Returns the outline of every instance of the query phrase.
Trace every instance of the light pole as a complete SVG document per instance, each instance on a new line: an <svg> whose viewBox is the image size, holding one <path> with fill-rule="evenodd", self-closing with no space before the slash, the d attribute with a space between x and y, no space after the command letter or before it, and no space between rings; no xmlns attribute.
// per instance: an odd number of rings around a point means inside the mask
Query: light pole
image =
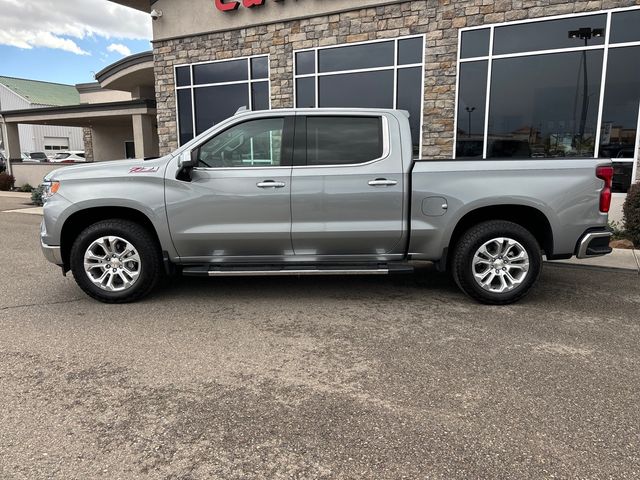
<svg viewBox="0 0 640 480"><path fill-rule="evenodd" d="M584 77L583 86L583 99L579 133L580 147L584 141L584 136L586 127L587 115L589 101L588 88L589 90L588 80L587 52L585 48L582 52L583 73ZM584 46L587 47L589 39L603 37L604 35L604 29L598 28L585 27L567 32L570 39L579 39L584 40Z"/></svg>
<svg viewBox="0 0 640 480"><path fill-rule="evenodd" d="M472 113L476 110L476 107L466 107L465 109L468 113L468 136L470 139L471 135L471 117Z"/></svg>

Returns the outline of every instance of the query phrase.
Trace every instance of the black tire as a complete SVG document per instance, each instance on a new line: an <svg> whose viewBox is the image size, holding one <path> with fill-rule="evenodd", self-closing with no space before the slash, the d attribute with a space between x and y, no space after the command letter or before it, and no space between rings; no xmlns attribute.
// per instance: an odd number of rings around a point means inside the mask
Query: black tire
<svg viewBox="0 0 640 480"><path fill-rule="evenodd" d="M536 239L527 229L513 222L498 220L480 223L471 228L462 235L455 246L451 262L451 273L456 283L462 291L472 298L482 303L494 305L504 305L513 303L524 297L536 283L542 268L542 256L540 247ZM507 291L499 293L489 291L480 286L474 277L473 259L475 254L485 243L499 237L509 238L519 242L526 252L529 258L529 269L525 277L520 284Z"/></svg>
<svg viewBox="0 0 640 480"><path fill-rule="evenodd" d="M156 240L150 232L139 224L128 220L120 219L110 219L95 223L82 231L74 241L70 255L70 267L77 284L87 294L93 298L105 303L127 303L136 301L148 295L154 288L163 275L163 270L161 252ZM105 236L117 236L129 242L138 251L140 258L140 274L134 284L126 290L118 291L106 291L94 284L89 278L84 268L84 254L94 241Z"/></svg>

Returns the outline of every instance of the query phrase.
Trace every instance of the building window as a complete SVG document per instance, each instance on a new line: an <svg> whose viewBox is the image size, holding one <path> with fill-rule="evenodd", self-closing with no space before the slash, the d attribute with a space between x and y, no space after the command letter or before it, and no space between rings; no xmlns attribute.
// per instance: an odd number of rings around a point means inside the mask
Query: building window
<svg viewBox="0 0 640 480"><path fill-rule="evenodd" d="M635 177L635 165L638 155L638 133L640 113L640 37L637 26L640 19L640 8L632 8L559 18L517 22L462 30L460 36L454 158L542 158L587 157L613 159L615 168L614 191L626 192Z"/></svg>
<svg viewBox="0 0 640 480"><path fill-rule="evenodd" d="M233 116L242 106L250 110L265 110L270 108L269 59L267 55L201 63L175 66L175 74L176 96L179 144L182 145L221 121Z"/></svg>
<svg viewBox="0 0 640 480"><path fill-rule="evenodd" d="M410 111L410 123L415 156L419 156L421 147L424 64L424 36L413 36L385 40L318 48L294 52L294 71L295 105L299 108L334 107L377 108L395 108Z"/></svg>

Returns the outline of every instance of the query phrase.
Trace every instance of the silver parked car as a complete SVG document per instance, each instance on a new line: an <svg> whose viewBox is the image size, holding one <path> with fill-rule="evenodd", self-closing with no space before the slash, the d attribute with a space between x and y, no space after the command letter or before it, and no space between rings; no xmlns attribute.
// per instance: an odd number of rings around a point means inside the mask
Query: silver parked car
<svg viewBox="0 0 640 480"><path fill-rule="evenodd" d="M294 109L241 113L215 126L170 154L158 159L121 161L63 168L47 175L41 242L46 257L65 271L70 270L85 293L104 302L128 302L147 296L164 273L211 276L268 275L383 274L411 271L412 260L434 261L441 270L449 269L461 289L476 300L492 304L507 304L522 298L538 280L544 253L548 259L597 256L610 253L607 223L613 170L610 162L597 159L470 161L414 160L408 114L402 111L357 109Z"/></svg>

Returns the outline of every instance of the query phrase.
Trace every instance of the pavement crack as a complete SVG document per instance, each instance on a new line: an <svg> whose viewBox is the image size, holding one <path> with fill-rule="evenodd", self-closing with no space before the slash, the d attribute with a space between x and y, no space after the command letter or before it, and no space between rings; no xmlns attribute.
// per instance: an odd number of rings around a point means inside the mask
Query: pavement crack
<svg viewBox="0 0 640 480"><path fill-rule="evenodd" d="M76 299L65 300L54 302L48 302L36 303L16 305L3 307L0 307L0 311L4 311L14 309L31 307L38 306L45 306L54 305L67 304L77 302L83 300L83 298L74 298Z"/></svg>

